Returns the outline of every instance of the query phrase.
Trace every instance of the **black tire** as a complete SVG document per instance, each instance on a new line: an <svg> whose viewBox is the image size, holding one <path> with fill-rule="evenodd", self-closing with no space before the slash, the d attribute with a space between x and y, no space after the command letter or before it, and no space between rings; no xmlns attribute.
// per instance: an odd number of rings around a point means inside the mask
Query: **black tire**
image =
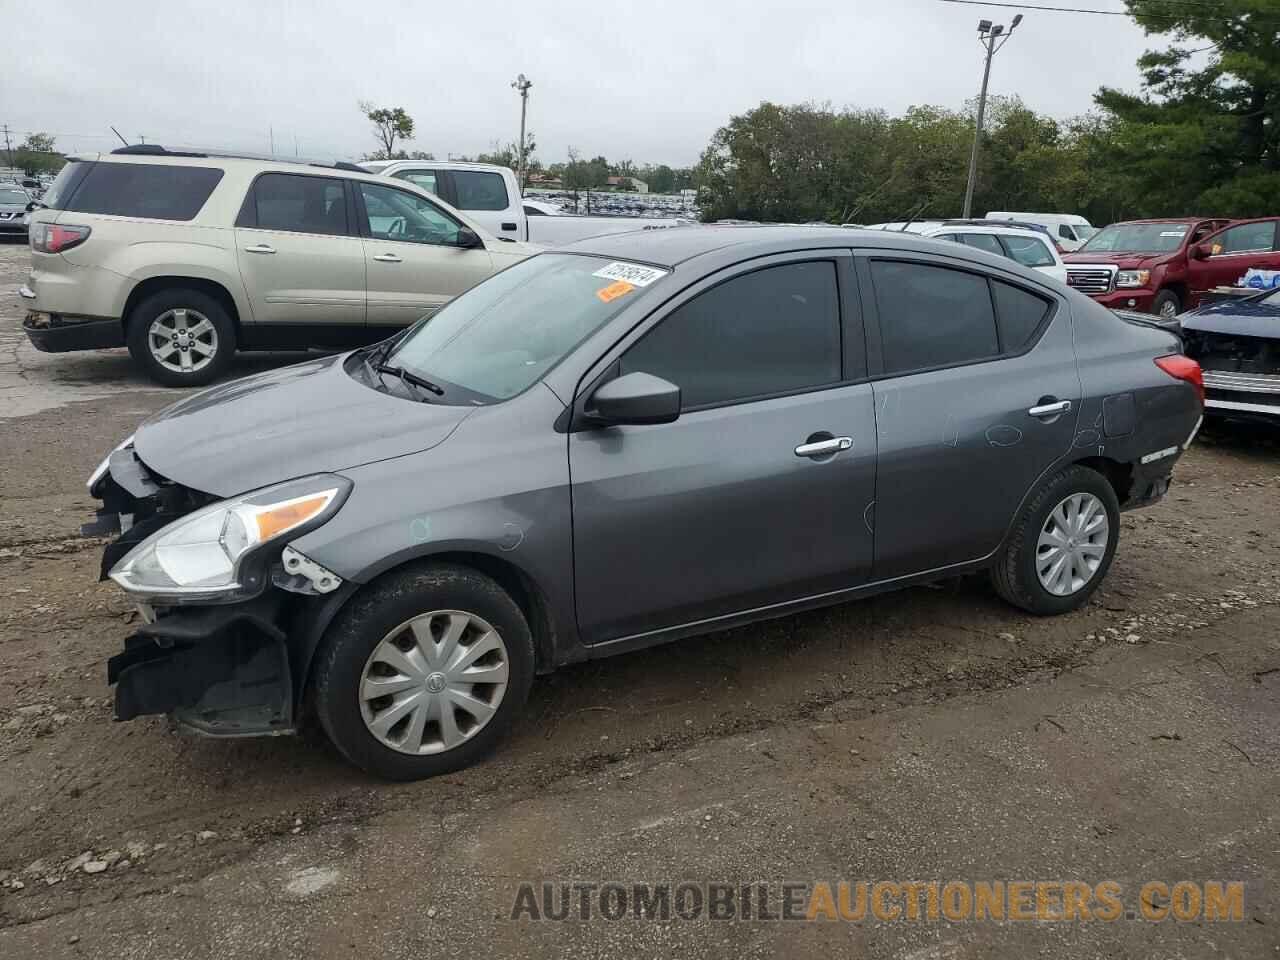
<svg viewBox="0 0 1280 960"><path fill-rule="evenodd" d="M1076 465L1065 469L1046 480L1020 513L991 570L991 578L996 591L1008 602L1033 614L1044 616L1062 614L1078 608L1086 602L1105 577L1118 545L1120 524L1119 505L1115 492L1106 477L1094 470ZM1073 593L1062 595L1051 593L1040 581L1036 568L1038 541L1052 511L1067 498L1078 493L1087 493L1097 497L1105 509L1108 522L1108 540L1099 566L1082 586Z"/></svg>
<svg viewBox="0 0 1280 960"><path fill-rule="evenodd" d="M1163 318L1170 318L1179 314L1182 310L1181 300L1174 290L1165 289L1158 292L1152 302L1151 311L1154 314Z"/></svg>
<svg viewBox="0 0 1280 960"><path fill-rule="evenodd" d="M416 780L451 772L470 765L490 751L511 729L524 706L535 675L534 645L530 629L520 608L496 582L473 569L457 565L429 564L391 573L354 597L326 632L318 653L312 683L316 714L328 737L348 760L373 775L393 780ZM398 626L422 614L437 611L461 611L481 617L498 633L505 647L508 672L506 691L492 717L459 746L429 755L412 755L385 745L367 728L358 697L365 666L375 648Z"/></svg>
<svg viewBox="0 0 1280 960"><path fill-rule="evenodd" d="M150 378L163 385L172 387L199 386L210 383L230 367L236 348L235 326L223 305L218 300L198 290L176 287L153 293L137 305L126 319L126 343L135 362ZM190 370L175 370L165 366L153 355L148 342L148 333L154 321L173 310L187 310L208 320L215 334L207 339L215 346L213 356L198 358L193 350L186 351L193 361Z"/></svg>

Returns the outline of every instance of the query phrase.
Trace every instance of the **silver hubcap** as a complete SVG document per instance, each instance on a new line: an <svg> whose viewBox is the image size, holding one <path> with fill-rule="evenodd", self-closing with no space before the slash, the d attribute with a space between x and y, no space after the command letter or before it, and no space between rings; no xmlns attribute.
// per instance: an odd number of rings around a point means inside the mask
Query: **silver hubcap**
<svg viewBox="0 0 1280 960"><path fill-rule="evenodd" d="M477 734L497 712L506 690L509 671L508 653L500 636L490 624L474 614L453 610L441 610L420 615L392 629L371 652L362 672L359 694L360 709L367 729L382 744L401 753L420 755L440 753L462 744Z"/></svg>
<svg viewBox="0 0 1280 960"><path fill-rule="evenodd" d="M1177 315L1177 305L1171 301L1166 301L1161 305L1159 315L1165 318L1171 318Z"/></svg>
<svg viewBox="0 0 1280 960"><path fill-rule="evenodd" d="M1067 597L1083 588L1098 570L1106 551L1109 538L1109 521L1105 507L1097 497L1088 493L1078 493L1065 498L1050 513L1039 535L1036 554L1036 569L1040 583L1050 594Z"/></svg>
<svg viewBox="0 0 1280 960"><path fill-rule="evenodd" d="M174 308L159 315L152 323L148 331L148 346L155 360L166 369L181 373L192 373L201 370L211 362L219 348L216 328L206 317L197 311L187 308Z"/></svg>

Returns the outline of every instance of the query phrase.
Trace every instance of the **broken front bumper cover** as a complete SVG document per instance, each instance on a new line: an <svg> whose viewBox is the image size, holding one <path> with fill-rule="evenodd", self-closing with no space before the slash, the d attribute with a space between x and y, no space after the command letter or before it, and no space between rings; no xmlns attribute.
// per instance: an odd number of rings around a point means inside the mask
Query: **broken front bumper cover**
<svg viewBox="0 0 1280 960"><path fill-rule="evenodd" d="M171 714L179 725L200 733L216 736L256 736L294 732L293 683L285 634L277 625L282 597L278 594L269 594L238 605L181 608L142 626L127 640L124 651L108 659L108 682L115 685L115 719L122 721L149 714Z"/></svg>

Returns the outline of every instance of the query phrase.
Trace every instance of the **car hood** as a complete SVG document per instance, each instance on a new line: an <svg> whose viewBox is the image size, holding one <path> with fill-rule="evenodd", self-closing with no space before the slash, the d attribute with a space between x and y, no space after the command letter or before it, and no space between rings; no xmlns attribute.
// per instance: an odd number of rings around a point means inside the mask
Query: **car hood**
<svg viewBox="0 0 1280 960"><path fill-rule="evenodd" d="M26 204L8 203L0 203L0 212L5 212L10 213L17 212L26 213Z"/></svg>
<svg viewBox="0 0 1280 960"><path fill-rule="evenodd" d="M442 442L476 407L414 402L374 390L349 376L344 368L345 355L317 359L221 384L179 401L146 421L135 434L134 451L146 466L163 477L208 494L227 497L277 482L321 472L333 472L380 460L425 450Z"/></svg>
<svg viewBox="0 0 1280 960"><path fill-rule="evenodd" d="M1084 264L1097 264L1114 265L1121 269L1134 269L1149 268L1174 256L1176 252L1152 253L1075 251L1071 253L1063 254L1062 258L1067 265Z"/></svg>
<svg viewBox="0 0 1280 960"><path fill-rule="evenodd" d="M1259 302L1234 300L1206 304L1180 317L1182 329L1188 330L1280 339L1280 307L1263 304Z"/></svg>

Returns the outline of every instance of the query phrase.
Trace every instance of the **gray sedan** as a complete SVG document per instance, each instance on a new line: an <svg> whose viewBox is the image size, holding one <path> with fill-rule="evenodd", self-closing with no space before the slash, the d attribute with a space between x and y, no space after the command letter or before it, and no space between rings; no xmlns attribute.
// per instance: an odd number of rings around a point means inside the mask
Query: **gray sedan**
<svg viewBox="0 0 1280 960"><path fill-rule="evenodd" d="M558 667L935 579L986 570L1001 597L1032 614L1060 614L1081 606L1104 578L1118 545L1121 511L1160 500L1202 417L1200 372L1169 332L1125 320L1034 271L976 249L894 233L807 228L705 227L604 236L525 260L473 288L430 319L377 346L229 382L183 399L142 425L89 478L103 506L88 532L124 531L106 550L102 571L140 603L145 622L108 666L119 719L160 712L209 735L260 735L295 730L305 703L348 759L379 776L411 780L473 763L516 723L535 676Z"/></svg>
<svg viewBox="0 0 1280 960"><path fill-rule="evenodd" d="M0 236L16 236L26 240L28 233L28 208L32 202L32 197L15 184L0 184Z"/></svg>

